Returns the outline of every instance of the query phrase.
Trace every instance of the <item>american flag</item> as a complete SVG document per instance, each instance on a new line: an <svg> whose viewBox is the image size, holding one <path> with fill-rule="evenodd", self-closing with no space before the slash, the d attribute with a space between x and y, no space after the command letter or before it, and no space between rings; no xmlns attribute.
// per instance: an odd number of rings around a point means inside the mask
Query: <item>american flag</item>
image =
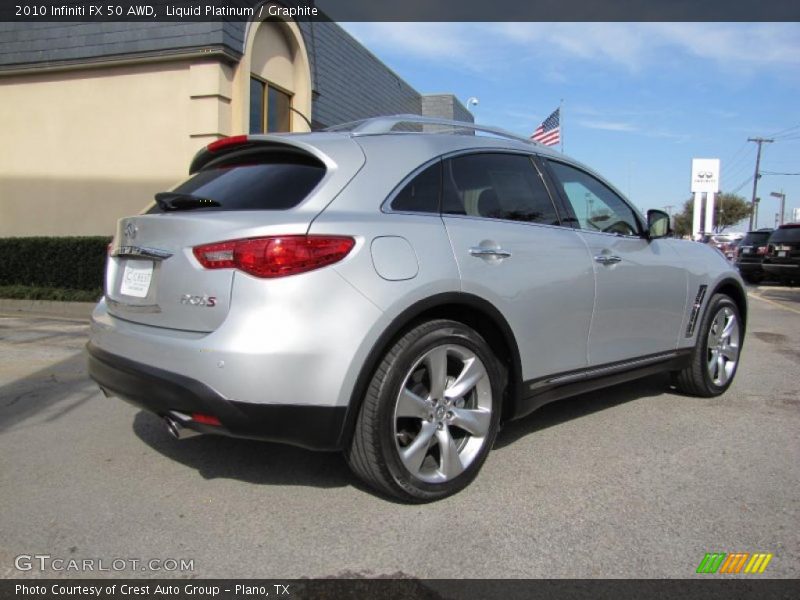
<svg viewBox="0 0 800 600"><path fill-rule="evenodd" d="M547 117L537 128L531 136L531 139L544 145L549 146L560 144L560 108L557 108L554 112Z"/></svg>

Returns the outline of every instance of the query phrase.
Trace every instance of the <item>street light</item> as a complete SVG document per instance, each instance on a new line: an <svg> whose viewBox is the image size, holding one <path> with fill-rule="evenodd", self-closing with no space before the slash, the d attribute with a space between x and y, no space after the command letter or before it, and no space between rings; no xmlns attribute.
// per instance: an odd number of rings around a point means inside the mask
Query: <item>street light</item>
<svg viewBox="0 0 800 600"><path fill-rule="evenodd" d="M474 97L469 97L466 102L466 107L469 111L471 106L478 106L479 104L479 100L478 98L473 96Z"/></svg>
<svg viewBox="0 0 800 600"><path fill-rule="evenodd" d="M784 192L771 192L769 196L775 197L780 199L779 221L779 225L783 225L784 223L785 200L786 196Z"/></svg>

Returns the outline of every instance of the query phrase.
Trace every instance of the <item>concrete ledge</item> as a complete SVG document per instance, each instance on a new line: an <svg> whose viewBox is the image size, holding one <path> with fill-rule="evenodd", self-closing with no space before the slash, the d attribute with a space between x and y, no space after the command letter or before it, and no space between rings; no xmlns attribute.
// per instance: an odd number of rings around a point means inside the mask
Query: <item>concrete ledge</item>
<svg viewBox="0 0 800 600"><path fill-rule="evenodd" d="M0 313L10 314L19 313L22 315L40 315L45 316L84 320L88 321L96 303L82 302L65 302L38 300L24 300L0 298Z"/></svg>

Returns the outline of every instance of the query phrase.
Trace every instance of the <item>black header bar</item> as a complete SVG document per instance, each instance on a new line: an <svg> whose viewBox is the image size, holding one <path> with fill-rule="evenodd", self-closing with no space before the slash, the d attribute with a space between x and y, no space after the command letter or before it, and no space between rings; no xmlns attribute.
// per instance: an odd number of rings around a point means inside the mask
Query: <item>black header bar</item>
<svg viewBox="0 0 800 600"><path fill-rule="evenodd" d="M764 580L759 577L721 578L711 575L701 579L677 580L422 580L409 577L396 579L303 579L299 580L141 579L116 580L112 579L32 579L0 580L0 600L93 600L314 600L445 600L513 600L559 600L564 599L597 600L670 599L693 600L728 600L751 599L765 600L792 599L800 597L800 582L796 580Z"/></svg>
<svg viewBox="0 0 800 600"><path fill-rule="evenodd" d="M348 22L368 21L445 22L697 22L767 22L800 20L800 3L795 0L390 0L284 0L280 2L260 0L4 0L0 9L0 21L33 22L170 21L244 21L270 18Z"/></svg>

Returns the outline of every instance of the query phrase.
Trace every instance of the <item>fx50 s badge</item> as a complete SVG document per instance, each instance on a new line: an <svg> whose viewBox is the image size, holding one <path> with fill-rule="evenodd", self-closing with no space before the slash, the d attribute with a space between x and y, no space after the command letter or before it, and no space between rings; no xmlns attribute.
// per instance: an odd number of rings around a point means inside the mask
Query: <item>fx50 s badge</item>
<svg viewBox="0 0 800 600"><path fill-rule="evenodd" d="M180 303L185 305L198 306L212 307L216 306L216 302L217 300L215 296L185 294L181 296Z"/></svg>

